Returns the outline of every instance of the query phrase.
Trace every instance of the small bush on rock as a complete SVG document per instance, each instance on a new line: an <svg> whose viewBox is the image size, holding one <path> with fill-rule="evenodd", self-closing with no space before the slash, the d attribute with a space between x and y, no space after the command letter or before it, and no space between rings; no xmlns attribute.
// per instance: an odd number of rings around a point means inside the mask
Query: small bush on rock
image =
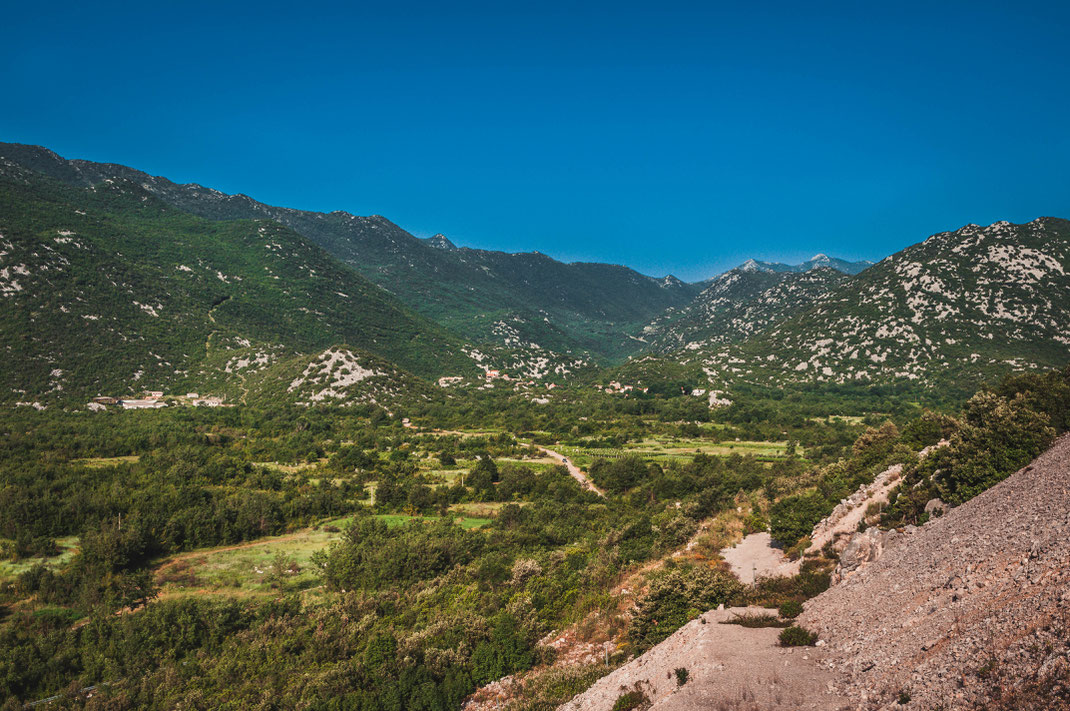
<svg viewBox="0 0 1070 711"><path fill-rule="evenodd" d="M780 645L784 647L805 646L811 646L815 644L819 636L801 627L794 625L785 629L780 633L779 638Z"/></svg>
<svg viewBox="0 0 1070 711"><path fill-rule="evenodd" d="M647 697L643 692L636 690L626 692L618 697L612 708L612 711L631 711L645 707L649 702Z"/></svg>

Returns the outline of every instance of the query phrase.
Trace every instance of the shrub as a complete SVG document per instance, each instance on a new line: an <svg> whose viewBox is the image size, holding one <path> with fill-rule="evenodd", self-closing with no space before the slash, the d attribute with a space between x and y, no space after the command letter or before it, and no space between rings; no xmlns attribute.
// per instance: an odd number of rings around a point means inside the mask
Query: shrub
<svg viewBox="0 0 1070 711"><path fill-rule="evenodd" d="M736 615L732 618L721 622L721 624L734 624L749 628L782 627L788 626L788 623L783 621L775 615L758 613L745 613L747 614Z"/></svg>
<svg viewBox="0 0 1070 711"><path fill-rule="evenodd" d="M637 690L626 692L617 698L613 706L611 711L631 711L642 708L648 704L649 700L645 694Z"/></svg>
<svg viewBox="0 0 1070 711"><path fill-rule="evenodd" d="M683 667L679 667L674 670L674 672L677 680L678 686L682 686L688 682L689 676L689 670Z"/></svg>
<svg viewBox="0 0 1070 711"><path fill-rule="evenodd" d="M1056 434L1046 418L1027 407L1025 396L1020 394L1009 400L990 393L979 393L970 400L966 408L963 425L952 438L948 454L949 466L936 477L942 499L952 505L958 505L996 484L1026 464L1050 445Z"/></svg>
<svg viewBox="0 0 1070 711"><path fill-rule="evenodd" d="M743 535L749 535L754 533L765 532L768 528L768 523L760 514L752 513L744 518L743 525Z"/></svg>
<svg viewBox="0 0 1070 711"><path fill-rule="evenodd" d="M802 627L793 625L793 626L786 628L780 633L779 638L780 645L784 647L805 646L809 646L814 645L818 638L818 635L809 631Z"/></svg>
<svg viewBox="0 0 1070 711"><path fill-rule="evenodd" d="M778 612L781 618L788 619L793 619L799 616L803 610L802 604L797 601L786 601L779 606Z"/></svg>
<svg viewBox="0 0 1070 711"><path fill-rule="evenodd" d="M648 593L639 602L628 633L630 640L640 651L644 650L665 639L677 629L704 611L728 602L742 592L742 586L730 573L704 566L681 566L667 571L652 579Z"/></svg>
<svg viewBox="0 0 1070 711"><path fill-rule="evenodd" d="M830 584L832 571L835 565L834 561L821 558L805 558L801 566L799 574L793 577L781 576L761 578L747 591L745 604L769 607L777 607L786 601L801 601L809 599L827 590Z"/></svg>
<svg viewBox="0 0 1070 711"><path fill-rule="evenodd" d="M526 677L524 684L525 695L529 697L531 702L526 708L535 709L551 709L560 706L592 686L595 682L606 674L606 667L600 663L578 667L555 667L545 672Z"/></svg>
<svg viewBox="0 0 1070 711"><path fill-rule="evenodd" d="M535 662L533 646L516 619L508 613L500 613L490 638L478 644L472 654L472 678L478 685L483 685L519 671L525 671L531 668Z"/></svg>
<svg viewBox="0 0 1070 711"><path fill-rule="evenodd" d="M770 531L771 537L786 547L792 546L804 537L810 535L813 528L824 516L829 503L818 491L788 497L778 502L772 507L770 519Z"/></svg>

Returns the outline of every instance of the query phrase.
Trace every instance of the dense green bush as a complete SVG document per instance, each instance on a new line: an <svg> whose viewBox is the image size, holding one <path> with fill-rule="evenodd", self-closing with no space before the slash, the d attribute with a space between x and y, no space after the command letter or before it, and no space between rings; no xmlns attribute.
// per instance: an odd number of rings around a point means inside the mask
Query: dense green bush
<svg viewBox="0 0 1070 711"><path fill-rule="evenodd" d="M803 607L801 603L797 601L791 600L781 604L778 609L778 613L782 619L793 619L799 616L803 611Z"/></svg>
<svg viewBox="0 0 1070 711"><path fill-rule="evenodd" d="M1047 417L1029 408L1024 394L1019 394L1010 400L993 393L981 393L970 400L965 410L962 425L953 437L946 457L940 462L947 465L935 476L942 499L953 505L960 504L997 483L1029 462L1050 445L1056 433Z"/></svg>
<svg viewBox="0 0 1070 711"><path fill-rule="evenodd" d="M458 565L473 560L482 549L484 540L481 534L464 530L447 519L426 523L415 521L391 529L384 521L368 516L357 516L345 533L342 541L332 548L325 563L325 571L328 584L334 589L361 589L376 590L384 587L397 586L428 579L446 572Z"/></svg>
<svg viewBox="0 0 1070 711"><path fill-rule="evenodd" d="M629 639L637 649L644 650L663 640L691 619L708 610L729 602L742 592L742 586L730 573L701 565L681 567L675 567L657 574L652 578L648 592L638 602L629 632Z"/></svg>
<svg viewBox="0 0 1070 711"><path fill-rule="evenodd" d="M797 626L793 626L783 629L778 638L780 645L785 647L798 646L810 646L815 644L818 638L817 634L810 632L804 628Z"/></svg>
<svg viewBox="0 0 1070 711"><path fill-rule="evenodd" d="M904 471L902 483L893 494L881 518L881 526L925 523L924 507L930 499L939 498L951 505L960 504L1005 479L1044 451L1057 435L1070 429L1070 367L1061 371L1006 377L994 391L982 391L968 401L947 446L933 451L927 458L910 466Z"/></svg>
<svg viewBox="0 0 1070 711"><path fill-rule="evenodd" d="M828 503L818 490L783 498L773 506L770 513L770 533L772 538L786 547L794 546L799 540L810 535L814 526L827 514Z"/></svg>
<svg viewBox="0 0 1070 711"><path fill-rule="evenodd" d="M520 671L528 670L535 662L532 640L527 639L513 616L503 612L498 618L489 639L479 643L472 654L472 677L476 684L483 685Z"/></svg>

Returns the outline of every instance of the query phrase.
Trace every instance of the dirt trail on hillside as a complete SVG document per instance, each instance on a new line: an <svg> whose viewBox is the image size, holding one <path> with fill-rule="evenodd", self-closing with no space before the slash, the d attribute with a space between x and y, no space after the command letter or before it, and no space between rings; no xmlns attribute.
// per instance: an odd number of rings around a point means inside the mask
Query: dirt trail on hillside
<svg viewBox="0 0 1070 711"><path fill-rule="evenodd" d="M833 675L819 665L821 650L817 648L780 648L776 641L780 630L776 628L748 628L718 623L739 613L759 611L754 607L710 611L687 624L662 643L598 681L588 690L560 707L558 711L609 711L624 692L637 687L652 701L651 711L688 711L702 709L744 711L839 711L846 708L845 700L831 690ZM687 668L689 678L685 685L679 687L675 673L676 668Z"/></svg>
<svg viewBox="0 0 1070 711"><path fill-rule="evenodd" d="M573 462L563 455L557 452L538 445L538 449L548 456L566 467L573 478L579 482L582 487L599 495L605 498L605 493L592 483L584 472L576 466Z"/></svg>
<svg viewBox="0 0 1070 711"><path fill-rule="evenodd" d="M734 547L723 549L721 555L731 568L732 572L745 584L752 584L756 578L776 576L795 576L799 571L800 561L791 561L786 557L781 549L773 546L769 532L759 532L748 535Z"/></svg>

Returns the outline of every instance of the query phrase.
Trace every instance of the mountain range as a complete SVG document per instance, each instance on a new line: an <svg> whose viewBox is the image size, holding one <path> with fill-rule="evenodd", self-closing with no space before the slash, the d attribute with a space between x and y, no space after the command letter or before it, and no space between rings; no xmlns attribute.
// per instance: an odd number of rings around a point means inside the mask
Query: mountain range
<svg viewBox="0 0 1070 711"><path fill-rule="evenodd" d="M514 254L459 247L443 234L420 240L383 217L311 212L278 207L193 184L181 185L125 166L65 159L42 147L0 143L0 329L9 363L0 382L7 400L29 402L160 387L210 389L234 399L285 397L304 402L385 400L400 392L431 397L433 380L478 383L495 370L521 380L567 380L605 373L642 383L646 371L700 372L703 388L729 389L736 383L904 384L925 388L942 381L971 386L982 375L1070 361L1070 222L1044 217L1020 226L1004 222L941 233L874 264L817 256L799 266L752 260L700 284L650 277L616 264L563 263L536 252Z"/></svg>
<svg viewBox="0 0 1070 711"><path fill-rule="evenodd" d="M787 272L806 272L814 269L825 268L832 269L846 274L853 275L857 274L872 266L874 262L863 260L854 262L828 256L824 254L817 254L805 262L795 265L776 262L768 262L750 259L737 268L744 271L756 271L782 273Z"/></svg>
<svg viewBox="0 0 1070 711"><path fill-rule="evenodd" d="M407 306L474 342L493 342L510 347L537 347L559 352L584 353L603 358L620 358L636 351L643 345L634 338L646 323L667 308L687 304L700 288L673 278L656 279L618 265L580 263L564 264L538 252L516 254L456 247L442 234L427 240L417 238L381 216L360 217L344 212L319 213L267 205L242 194L230 195L195 184L182 185L125 166L65 159L42 147L0 143L0 157L72 185L86 187L108 180L124 180L137 185L174 208L210 220L270 219L289 228L390 293Z"/></svg>
<svg viewBox="0 0 1070 711"><path fill-rule="evenodd" d="M744 381L758 383L812 382L837 384L901 382L928 388L940 384L969 389L1004 372L1066 365L1070 360L1070 220L1045 217L1017 225L1001 221L985 227L970 224L954 231L936 234L887 258L852 278L811 272L807 284L798 276L774 284L744 302L760 322L758 330L733 339L698 333L669 325L661 337L689 340L677 356L681 362L698 364L713 382L724 385ZM712 301L709 288L690 309L695 310Z"/></svg>

